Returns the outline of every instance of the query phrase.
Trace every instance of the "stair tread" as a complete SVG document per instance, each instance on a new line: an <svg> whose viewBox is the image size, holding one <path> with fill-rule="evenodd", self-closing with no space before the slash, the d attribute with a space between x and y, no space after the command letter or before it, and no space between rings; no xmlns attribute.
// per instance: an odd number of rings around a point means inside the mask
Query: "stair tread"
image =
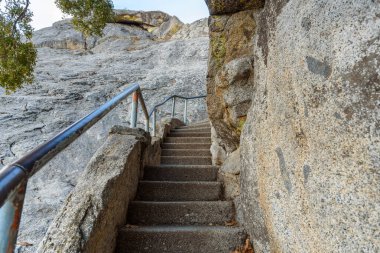
<svg viewBox="0 0 380 253"><path fill-rule="evenodd" d="M219 167L215 166L205 165L163 165L159 166L153 166L145 167L143 180L164 181L182 181L182 182L186 181L190 182L197 181L216 181Z"/></svg>
<svg viewBox="0 0 380 253"><path fill-rule="evenodd" d="M211 125L209 124L196 124L198 125L194 125L180 126L175 129L184 129L199 128L211 128Z"/></svg>
<svg viewBox="0 0 380 253"><path fill-rule="evenodd" d="M134 204L143 204L162 205L187 205L191 206L198 205L232 205L234 201L226 200L206 201L146 201L138 200L134 200L129 203Z"/></svg>
<svg viewBox="0 0 380 253"><path fill-rule="evenodd" d="M129 206L130 211L128 213L128 220L130 224L145 225L161 225L163 224L167 225L172 224L184 225L207 224L223 225L227 222L231 221L234 217L234 207L232 201L222 201L164 201L160 202L154 201L132 201Z"/></svg>
<svg viewBox="0 0 380 253"><path fill-rule="evenodd" d="M191 159L198 158L210 158L211 160L212 156L210 155L206 156L161 156L161 158L165 158L172 157L177 159L180 158L190 159L191 157Z"/></svg>
<svg viewBox="0 0 380 253"><path fill-rule="evenodd" d="M136 198L137 200L148 201L163 201L167 202L169 201L173 202L184 201L215 201L220 200L222 193L222 184L219 182L190 181L140 181Z"/></svg>
<svg viewBox="0 0 380 253"><path fill-rule="evenodd" d="M202 130L202 129L194 131L193 129L193 131L180 129L175 129L177 130L171 130L169 134L189 134L187 135L196 134L206 134L210 136L211 136L211 130Z"/></svg>
<svg viewBox="0 0 380 253"><path fill-rule="evenodd" d="M177 133L182 132L209 132L207 133L211 132L211 128L207 127L201 127L197 128L190 128L186 129L185 127L185 129L181 128L183 129L178 128L172 129L171 132L179 132Z"/></svg>
<svg viewBox="0 0 380 253"><path fill-rule="evenodd" d="M140 180L139 183L148 184L161 184L176 185L180 184L185 185L213 185L218 186L222 184L221 182L214 181L209 182L201 181L162 181L144 180Z"/></svg>
<svg viewBox="0 0 380 253"><path fill-rule="evenodd" d="M123 227L122 226L121 230L136 231L140 231L159 232L157 233L164 232L183 232L204 231L229 231L227 232L234 231L244 231L244 229L240 227L236 226L227 226L217 225L213 226L207 225L153 225L155 226L148 225L144 225L138 226L134 225L130 226L131 225L127 225Z"/></svg>
<svg viewBox="0 0 380 253"><path fill-rule="evenodd" d="M211 165L212 165L212 161L211 156L161 156L161 164L184 164L184 165L188 164Z"/></svg>
<svg viewBox="0 0 380 253"><path fill-rule="evenodd" d="M210 135L210 131L172 131L168 134L184 134L188 135L195 134L205 134ZM193 136L196 137L198 136Z"/></svg>
<svg viewBox="0 0 380 253"><path fill-rule="evenodd" d="M176 133L176 134L180 133L193 134L191 133L198 134L210 134L210 131L173 131L173 130L169 133Z"/></svg>
<svg viewBox="0 0 380 253"><path fill-rule="evenodd" d="M197 253L212 253L231 252L243 244L247 236L244 230L238 227L212 226L205 226L201 225L193 226L173 226L162 225L158 226L127 226L121 229L119 235L117 252L122 253L134 253L157 252L176 253L180 252Z"/></svg>
<svg viewBox="0 0 380 253"><path fill-rule="evenodd" d="M161 146L163 148L167 148L184 149L197 149L202 147L202 149L210 148L211 144L209 143L162 143Z"/></svg>
<svg viewBox="0 0 380 253"><path fill-rule="evenodd" d="M180 169L185 168L194 168L198 169L207 168L219 168L218 166L210 165L178 165L172 164L174 165L169 165L161 164L163 165L147 166L144 168L176 168Z"/></svg>
<svg viewBox="0 0 380 253"><path fill-rule="evenodd" d="M210 139L211 137L212 136L208 137L206 137L200 136L202 137L194 136L176 136L172 137L165 137L168 138L174 138L189 139L194 139L192 138L197 139Z"/></svg>
<svg viewBox="0 0 380 253"><path fill-rule="evenodd" d="M170 151L175 151L179 150L184 151L194 151L192 150L201 151L211 151L208 149L194 149L196 148L192 149L170 149L166 148L161 150Z"/></svg>
<svg viewBox="0 0 380 253"><path fill-rule="evenodd" d="M165 137L164 140L164 144L167 143L174 143L189 144L193 143L208 144L211 146L211 137Z"/></svg>

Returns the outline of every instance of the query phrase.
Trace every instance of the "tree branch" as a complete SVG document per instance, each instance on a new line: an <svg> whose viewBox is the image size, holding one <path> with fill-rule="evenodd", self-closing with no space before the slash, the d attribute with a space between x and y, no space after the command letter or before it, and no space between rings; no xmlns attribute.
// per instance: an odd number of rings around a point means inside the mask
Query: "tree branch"
<svg viewBox="0 0 380 253"><path fill-rule="evenodd" d="M26 16L28 8L29 8L30 0L26 0L26 4L25 7L20 15L18 16L13 25L13 34L16 33L17 28L17 24Z"/></svg>

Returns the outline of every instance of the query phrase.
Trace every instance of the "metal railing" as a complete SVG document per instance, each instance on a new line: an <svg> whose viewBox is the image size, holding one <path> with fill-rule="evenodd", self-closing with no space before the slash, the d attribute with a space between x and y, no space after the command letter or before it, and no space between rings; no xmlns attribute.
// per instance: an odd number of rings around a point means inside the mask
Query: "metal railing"
<svg viewBox="0 0 380 253"><path fill-rule="evenodd" d="M175 116L176 103L176 99L181 99L185 100L184 108L183 121L186 125L187 123L187 116L188 104L188 100L190 100L204 98L207 96L205 95L190 97L186 97L175 95L173 95L164 100L162 103L155 105L149 114L149 119L153 114L153 136L156 136L156 116L157 108L167 103L167 102L171 100L172 101L172 105L171 118L174 118Z"/></svg>
<svg viewBox="0 0 380 253"><path fill-rule="evenodd" d="M132 95L131 116L131 127L136 129L138 112L138 102L140 102L145 119L145 131L150 131L149 120L153 113L153 134L155 137L156 127L156 109L172 99L173 103L172 108L172 118L175 114L175 98L185 99L185 108L184 121L187 121L187 100L206 97L204 96L192 97L188 98L179 96L172 96L160 104L156 105L148 115L148 113L139 84L132 84L121 93L110 100L91 113L70 126L49 140L34 149L16 161L4 167L0 171L0 253L7 253L14 252L22 211L26 189L28 179L37 172L48 162L73 142L87 130L100 120L130 95Z"/></svg>

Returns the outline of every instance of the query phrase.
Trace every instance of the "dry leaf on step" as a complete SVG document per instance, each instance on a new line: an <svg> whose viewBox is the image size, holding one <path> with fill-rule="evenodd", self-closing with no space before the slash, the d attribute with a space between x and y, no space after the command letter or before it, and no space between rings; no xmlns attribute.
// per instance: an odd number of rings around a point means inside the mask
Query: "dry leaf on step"
<svg viewBox="0 0 380 253"><path fill-rule="evenodd" d="M225 226L236 226L237 225L237 221L233 220L232 221L226 222L225 221Z"/></svg>
<svg viewBox="0 0 380 253"><path fill-rule="evenodd" d="M247 238L245 242L245 245L243 247L239 247L239 248L232 252L230 253L254 253L254 251L250 242L249 238Z"/></svg>

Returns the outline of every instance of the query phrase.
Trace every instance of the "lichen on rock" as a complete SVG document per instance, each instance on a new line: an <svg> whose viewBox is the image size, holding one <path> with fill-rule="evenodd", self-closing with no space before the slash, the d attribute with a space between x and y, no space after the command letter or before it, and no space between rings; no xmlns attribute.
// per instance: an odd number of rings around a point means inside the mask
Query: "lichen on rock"
<svg viewBox="0 0 380 253"><path fill-rule="evenodd" d="M213 15L209 17L210 39L210 50L207 85L208 91L208 109L210 120L215 130L215 138L213 137L214 154L231 153L239 147L240 137L241 130L251 101L251 93L254 87L253 51L253 38L256 25L253 17L254 11L248 10L226 15ZM213 160L221 162L222 156L212 158Z"/></svg>

